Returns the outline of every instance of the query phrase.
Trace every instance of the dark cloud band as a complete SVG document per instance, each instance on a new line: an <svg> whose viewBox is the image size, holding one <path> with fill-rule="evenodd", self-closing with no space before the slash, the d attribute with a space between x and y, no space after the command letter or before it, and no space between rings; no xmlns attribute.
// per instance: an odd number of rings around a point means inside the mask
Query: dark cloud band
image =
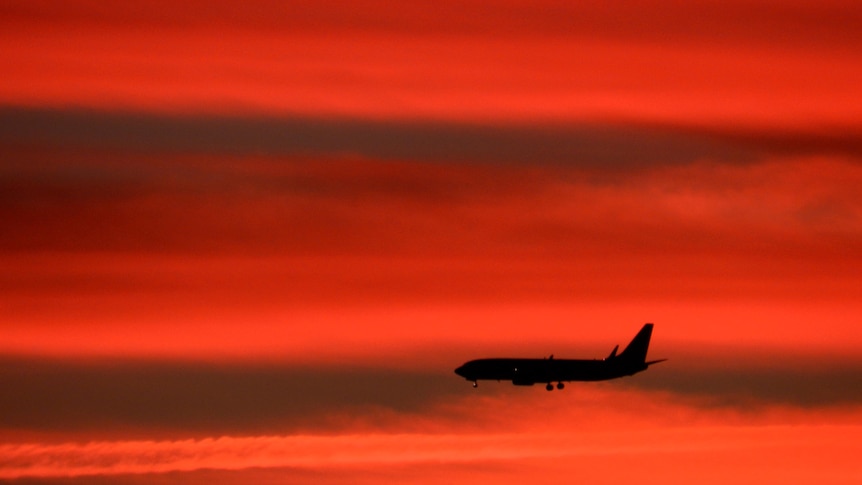
<svg viewBox="0 0 862 485"><path fill-rule="evenodd" d="M246 154L333 158L352 157L430 162L517 163L562 164L587 168L624 169L707 160L726 162L747 162L755 159L755 152L744 144L730 142L708 135L651 127L594 123L558 125L486 125L434 122L339 120L295 118L261 118L185 116L181 117L68 110L45 110L8 107L0 110L0 143L23 143L60 146L91 147L142 153L176 152L241 155Z"/></svg>
<svg viewBox="0 0 862 485"><path fill-rule="evenodd" d="M862 138L857 129L847 127L804 131L794 129L740 130L734 127L654 126L639 124L588 122L560 124L507 124L503 125L421 121L385 121L288 117L173 116L141 113L118 113L70 109L58 110L8 107L0 108L0 144L24 144L105 149L147 154L168 152L235 155L257 155L332 158L356 157L369 159L439 162L558 164L587 169L630 169L708 161L724 163L749 163L771 154L782 156L841 155L856 159L862 157Z"/></svg>
<svg viewBox="0 0 862 485"><path fill-rule="evenodd" d="M0 364L0 387L6 390L0 397L0 428L67 431L125 425L134 429L144 427L156 433L160 430L178 430L190 433L260 433L289 432L324 424L321 420L333 413L343 415L369 408L386 409L403 413L413 412L438 399L452 398L463 389L458 379L448 373L413 373L394 370L370 370L343 368L300 368L245 365L217 365L170 363L109 362L84 364L67 361L6 360Z"/></svg>
<svg viewBox="0 0 862 485"><path fill-rule="evenodd" d="M792 406L809 407L862 404L862 369L859 364L838 363L825 365L812 364L810 368L801 367L804 363L796 362L793 367L747 367L687 369L678 367L667 369L655 369L625 383L641 389L667 391L679 394L705 398L709 405L745 408L765 404L783 404Z"/></svg>
<svg viewBox="0 0 862 485"><path fill-rule="evenodd" d="M185 433L228 434L292 432L330 426L333 415L343 419L380 411L391 414L420 415L442 403L451 402L477 393L448 369L422 372L391 369L352 368L348 366L321 368L228 364L120 362L82 363L5 358L0 366L0 386L7 391L0 395L0 428L25 430L62 431L109 428L115 426L137 429L181 431ZM684 396L706 398L705 405L747 409L754 404L778 404L807 407L862 404L862 363L766 368L756 365L726 369L714 367L691 370L686 362L669 362L642 374L609 385L671 392ZM484 395L515 392L528 393L539 389L514 388L506 383L488 383L480 391Z"/></svg>

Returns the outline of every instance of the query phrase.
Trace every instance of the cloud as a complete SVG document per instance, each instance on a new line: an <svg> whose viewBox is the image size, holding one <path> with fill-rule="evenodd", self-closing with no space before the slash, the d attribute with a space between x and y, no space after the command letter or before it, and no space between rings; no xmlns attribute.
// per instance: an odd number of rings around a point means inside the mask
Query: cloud
<svg viewBox="0 0 862 485"><path fill-rule="evenodd" d="M608 475L606 469L583 464L607 460L650 461L666 474L680 468L669 466L682 458L699 461L706 456L719 456L741 465L741 457L757 454L762 466L774 467L776 457L797 454L804 458L795 464L809 474L828 463L843 474L853 467L847 453L829 454L842 446L835 438L858 431L858 426L847 424L824 426L733 426L723 425L581 432L569 429L541 433L429 434L360 434L223 437L192 440L138 441L93 441L86 443L39 444L35 443L0 445L0 478L38 477L67 477L85 475L148 474L205 469L238 470L253 468L280 468L309 469L331 473L346 469L367 472L371 466L378 472L431 463L438 465L465 464L522 472L536 461L574 463L581 467L581 473Z"/></svg>
<svg viewBox="0 0 862 485"><path fill-rule="evenodd" d="M343 366L328 368L162 362L4 360L0 385L17 391L1 395L0 477L50 483L78 483L72 477L128 482L179 481L190 483L215 477L234 483L258 476L271 481L289 477L300 482L346 483L358 479L374 483L409 476L430 483L445 476L460 484L478 476L486 479L534 476L541 469L553 480L570 479L573 473L612 484L607 465L617 462L640 463L639 473L651 470L646 482L696 476L698 466L717 459L762 472L778 470L788 455L799 456L794 473L813 474L827 467L840 477L855 469L856 445L845 438L857 434L861 400L854 381L858 365L839 375L814 359L806 374L800 361L781 355L768 360L772 369L734 359L733 366L712 356L702 356L697 372L677 354L673 359L629 380L604 383L573 383L563 391L518 387L505 383L483 383L477 391L454 375ZM826 378L838 392L824 401L810 398L809 393L826 396L811 377ZM790 393L773 392L776 380Z"/></svg>
<svg viewBox="0 0 862 485"><path fill-rule="evenodd" d="M862 365L857 362L818 362L819 359L792 359L792 363L786 364L777 363L754 365L737 364L732 362L737 356L728 357L726 367L709 367L691 368L687 366L703 366L697 360L711 357L689 355L687 359L665 369L643 374L642 378L624 383L628 386L640 389L669 391L675 394L705 398L703 402L710 405L740 408L762 406L774 403L803 407L862 405L861 377ZM775 361L790 360L787 356L771 355Z"/></svg>
<svg viewBox="0 0 862 485"><path fill-rule="evenodd" d="M442 253L498 245L516 249L562 250L563 245L583 252L589 240L639 249L685 244L689 250L711 245L741 250L737 228L759 235L757 243L796 243L796 232L855 233L859 224L853 183L860 175L853 157L770 154L770 145L700 137L682 132L656 132L634 126L555 128L404 124L348 121L256 121L105 115L84 116L73 113L30 112L5 119L10 162L4 167L0 210L18 229L2 242L9 248L103 250L138 248L228 250L249 245L260 252L317 250L353 253L367 251L389 254L409 248Z"/></svg>
<svg viewBox="0 0 862 485"><path fill-rule="evenodd" d="M77 110L44 110L6 107L0 111L0 140L10 144L30 143L45 146L90 147L141 153L190 153L216 155L267 155L336 159L347 156L375 160L415 161L441 163L492 163L555 164L604 170L622 170L706 160L738 162L752 161L755 155L750 149L707 135L645 126L603 123L544 124L487 124L422 121L385 121L338 119L201 116L173 116L138 113L117 113Z"/></svg>
<svg viewBox="0 0 862 485"><path fill-rule="evenodd" d="M37 154L41 147L63 147L73 153L82 149L104 150L103 156L120 150L128 155L175 153L210 155L298 157L327 160L349 158L440 163L550 164L601 172L635 170L708 161L720 163L743 164L761 161L768 156L792 157L826 155L847 157L858 161L862 155L859 133L852 127L835 127L747 129L732 125L705 127L696 125L600 121L471 123L451 121L372 120L281 116L174 115L66 109L22 108L7 106L0 108L0 139L9 151L26 145Z"/></svg>
<svg viewBox="0 0 862 485"><path fill-rule="evenodd" d="M1 384L17 390L0 398L0 428L43 430L80 430L109 429L116 424L149 433L235 434L258 433L276 429L294 431L328 425L328 419L353 413L374 413L376 409L405 414L419 413L435 402L455 397L462 389L461 383L447 372L400 371L396 368L384 369L354 368L348 365L313 368L281 365L130 362L77 363L73 361L6 360L0 373Z"/></svg>
<svg viewBox="0 0 862 485"><path fill-rule="evenodd" d="M14 478L27 475L46 476L67 476L97 474L154 473L178 470L193 470L202 468L239 469L254 467L332 467L366 465L503 460L515 460L544 456L553 458L582 453L603 454L602 450L592 446L561 446L565 439L562 435L529 435L500 433L493 435L423 435L419 434L369 435L225 437L196 440L166 441L91 442L83 445L65 444L34 447L30 445L7 445L0 447L6 465L0 473L3 478Z"/></svg>
<svg viewBox="0 0 862 485"><path fill-rule="evenodd" d="M44 6L14 5L6 8L3 61L9 68L0 83L0 103L22 106L69 107L172 113L265 113L290 116L494 121L623 119L754 126L854 126L860 112L856 91L861 76L854 55L859 44L857 9L848 2L821 4L725 2L669 7L657 0L628 5L625 14L604 5L546 3L458 4L395 7L374 2L351 5L322 5L312 10L265 1L240 8L227 4L175 7L161 2L101 10L80 2Z"/></svg>
<svg viewBox="0 0 862 485"><path fill-rule="evenodd" d="M832 2L822 5L814 5L803 2L701 2L666 8L666 2L659 0L641 1L630 4L624 16L616 9L601 3L568 4L551 1L526 2L505 1L491 7L482 2L420 1L407 5L392 6L384 2L369 0L343 5L338 2L321 1L313 9L267 1L255 1L241 7L229 2L188 2L182 6L159 0L151 0L135 4L97 8L85 2L59 2L47 8L38 8L27 2L10 2L6 9L10 17L49 24L83 24L93 27L109 26L188 29L219 28L243 30L336 33L414 34L421 32L456 35L533 37L537 36L651 40L655 42L696 42L730 44L742 42L822 44L832 45L842 43L853 45L861 41L853 22L860 15L852 2Z"/></svg>
<svg viewBox="0 0 862 485"><path fill-rule="evenodd" d="M288 157L208 156L38 149L11 157L0 191L0 212L10 229L0 243L7 270L0 281L12 294L33 294L41 289L91 294L116 289L115 298L139 288L139 297L169 290L193 298L213 290L228 298L276 296L293 301L374 299L384 295L424 295L435 300L465 296L549 297L577 294L743 294L846 295L856 290L854 275L862 229L858 189L862 174L859 165L840 158L773 158L750 164L702 161L646 167L640 170L591 169L551 164L484 164L366 160L329 161Z"/></svg>
<svg viewBox="0 0 862 485"><path fill-rule="evenodd" d="M681 415L659 410L677 399L689 414L711 409L751 412L773 408L828 410L862 405L859 379L861 363L850 361L824 364L820 359L791 359L779 353L766 363L754 363L735 356L722 359L710 354L687 359L671 351L668 362L634 378L604 384L574 383L556 397L539 388L517 388L508 383L483 383L478 392L451 372L460 361L428 370L403 368L394 357L371 368L360 363L322 366L270 364L102 361L89 363L69 360L3 359L0 383L3 388L16 390L0 397L0 429L110 438L122 433L146 437L244 435L266 433L313 433L322 431L369 430L423 432L451 429L493 429L499 426L536 427L531 421L518 423L516 410L557 406L559 399L573 400L570 404L599 414L608 401L628 400L639 405L613 407L617 422L633 419L646 402L657 400L655 413L668 417ZM480 398L492 400L481 405L489 413L476 416ZM423 354L413 354L414 359L424 359Z"/></svg>
<svg viewBox="0 0 862 485"><path fill-rule="evenodd" d="M116 160L111 166L116 175L143 176L157 171L140 166L144 158L178 154L219 157L222 167L226 157L263 156L323 161L360 160L433 163L451 167L456 164L539 165L615 175L635 171L708 162L722 164L743 165L781 157L793 158L827 156L859 161L862 156L859 133L848 127L779 128L748 129L731 126L700 127L696 125L599 121L587 122L514 122L494 123L353 119L349 118L200 115L173 116L156 114L65 109L60 110L7 107L0 107L0 141L13 159L33 161L45 169L46 157L67 157L75 163L93 162L93 155ZM120 160L132 165L123 170Z"/></svg>

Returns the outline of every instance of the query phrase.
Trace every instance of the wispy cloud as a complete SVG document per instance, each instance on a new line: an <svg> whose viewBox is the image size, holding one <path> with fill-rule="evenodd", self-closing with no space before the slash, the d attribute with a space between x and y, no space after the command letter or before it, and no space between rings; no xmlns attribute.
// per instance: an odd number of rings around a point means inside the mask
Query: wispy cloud
<svg viewBox="0 0 862 485"><path fill-rule="evenodd" d="M283 477L307 470L338 483L346 472L354 478L372 472L378 482L389 472L394 477L447 477L460 483L481 469L483 476L501 474L514 482L543 468L555 479L570 478L573 471L604 483L608 480L606 464L621 461L642 464L637 469L647 483L658 483L669 477L683 478L697 472L678 463L705 463L718 458L738 465L709 477L719 484L747 465L761 472L779 466L790 455L798 457L793 466L797 473L810 476L829 468L826 482L859 473L855 465L859 444L845 438L858 434L859 405L827 406L813 410L777 402L752 408L750 400L737 407L715 406L701 398L665 392L644 392L611 385L580 384L558 392L485 383L477 392L467 385L416 408L387 409L381 406L327 407L327 399L320 393L302 396L330 418L323 421L293 412L278 386L264 385L274 403L252 388L221 380L221 395L213 395L205 384L196 389L203 399L184 397L182 402L172 401L153 384L153 379L112 366L105 369L123 375L132 387L147 389L156 415L167 416L158 404L187 406L175 415L210 414L230 392L248 401L248 414L257 402L257 412L270 415L270 429L279 427L278 423L298 417L306 427L280 433L251 433L238 428L232 433L193 431L175 424L161 431L152 421L140 432L129 419L110 414L104 424L90 424L81 429L47 430L20 438L7 427L5 444L0 445L0 478L103 477L136 474L146 480L170 472L249 470L251 474L233 478L247 478L266 468ZM367 395L379 395L386 385L403 400L420 390L384 377L374 388L374 379L359 377L353 391L370 384ZM95 396L117 404L134 400L131 395ZM64 403L55 398L56 412L85 406L80 402ZM272 411L283 403L288 405L282 416ZM254 381L261 379L246 373L241 380ZM353 400L341 390L337 400ZM325 383L344 386L350 379ZM293 392L297 388L287 382L281 386ZM86 377L78 383L89 390ZM187 479L196 479L198 475L178 475ZM419 378L416 386L430 385ZM130 431L145 438L130 438ZM94 379L104 385L109 379Z"/></svg>
<svg viewBox="0 0 862 485"><path fill-rule="evenodd" d="M623 460L646 454L661 462L701 457L710 454L739 458L751 454L758 454L771 462L775 453L806 456L800 464L810 474L825 462L835 465L828 457L829 450L836 448L836 437L860 432L859 426L715 426L642 431L624 431L583 433L449 434L368 434L364 435L227 437L172 441L121 441L84 443L0 445L0 477L8 479L26 477L64 477L84 475L149 474L203 469L230 470L283 467L328 469L432 464L505 462L509 467L533 460L565 460L610 456ZM854 468L851 463L839 461L839 470L845 474Z"/></svg>
<svg viewBox="0 0 862 485"><path fill-rule="evenodd" d="M858 7L845 1L810 4L763 2L703 2L685 7L652 0L626 6L625 13L599 4L564 5L557 2L453 3L394 7L373 1L352 6L318 5L313 9L262 1L240 7L228 4L177 7L158 1L120 8L96 8L83 2L64 2L36 8L25 3L5 7L2 61L8 68L0 83L0 101L11 105L72 106L166 112L259 112L371 118L500 120L613 118L777 126L854 125L861 112L856 89L862 74L855 59L860 44Z"/></svg>
<svg viewBox="0 0 862 485"><path fill-rule="evenodd" d="M659 322L675 342L695 338L767 346L816 347L818 352L850 348L861 339L854 319L859 283L862 164L842 156L765 155L757 162L690 160L684 163L651 164L636 171L546 163L456 163L340 158L324 161L299 156L203 155L87 147L74 149L68 139L56 147L16 148L3 170L0 212L7 224L0 246L3 298L0 348L16 354L160 356L170 358L283 358L328 359L382 348L409 350L479 341L487 348L518 343L537 353L548 340L597 340L596 322ZM525 342L521 328L526 321L543 323ZM811 332L809 320L825 321L830 331Z"/></svg>
<svg viewBox="0 0 862 485"><path fill-rule="evenodd" d="M478 392L451 371L463 361L449 351L441 364L429 356L443 352L438 348L401 358L380 349L377 359L325 365L169 362L6 359L0 362L0 387L16 391L0 396L0 432L28 431L39 434L86 435L100 440L121 437L162 438L176 436L202 436L347 432L428 433L553 430L553 422L562 421L581 430L593 428L589 421L671 425L684 416L700 416L700 421L740 414L763 415L781 409L786 418L770 424L796 422L807 412L828 416L862 405L859 377L862 363L853 360L825 361L823 356L807 357L772 352L759 362L741 353L687 355L668 350L653 355L671 360L635 378L605 384L575 383L559 395L545 393L544 388L515 388L509 383L484 383ZM547 428L531 420L519 421L519 413L554 416Z"/></svg>

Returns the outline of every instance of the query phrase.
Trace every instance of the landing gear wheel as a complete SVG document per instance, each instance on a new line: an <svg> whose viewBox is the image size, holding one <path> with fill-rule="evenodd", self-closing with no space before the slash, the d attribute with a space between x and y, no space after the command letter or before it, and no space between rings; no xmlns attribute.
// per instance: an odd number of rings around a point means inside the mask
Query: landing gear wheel
<svg viewBox="0 0 862 485"><path fill-rule="evenodd" d="M478 383L475 381L472 382L472 387L475 388L477 388L478 387Z"/></svg>
<svg viewBox="0 0 862 485"><path fill-rule="evenodd" d="M548 391L552 391L554 388L554 386L550 383L549 382L546 386L546 390Z"/></svg>
<svg viewBox="0 0 862 485"><path fill-rule="evenodd" d="M563 382L558 382L556 386L557 389L560 390L564 389L565 386Z"/></svg>

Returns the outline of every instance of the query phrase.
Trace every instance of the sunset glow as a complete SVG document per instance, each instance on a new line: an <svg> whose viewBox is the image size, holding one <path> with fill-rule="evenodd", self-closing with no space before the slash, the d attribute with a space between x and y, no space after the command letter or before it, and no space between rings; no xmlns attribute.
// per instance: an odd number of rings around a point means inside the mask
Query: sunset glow
<svg viewBox="0 0 862 485"><path fill-rule="evenodd" d="M0 383L0 479L30 479L43 483L521 483L542 476L545 483L859 483L862 341L862 63L862 9L853 2L594 2L287 2L68 2L5 2L0 9ZM562 391L484 382L475 390L452 370L469 359L494 356L604 358L615 344L624 345L645 322L656 323L649 357L669 360L637 376L596 384L571 383Z"/></svg>

